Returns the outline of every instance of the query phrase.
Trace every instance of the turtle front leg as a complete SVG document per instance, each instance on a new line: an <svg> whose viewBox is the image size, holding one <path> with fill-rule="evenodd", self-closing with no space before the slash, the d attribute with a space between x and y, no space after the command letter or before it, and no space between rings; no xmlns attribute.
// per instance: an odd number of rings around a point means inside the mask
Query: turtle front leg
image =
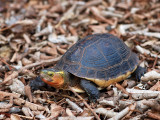
<svg viewBox="0 0 160 120"><path fill-rule="evenodd" d="M80 84L84 91L88 94L90 102L91 101L92 102L96 102L96 101L99 97L100 96L99 93L100 95L99 91L94 83L90 81L85 79L81 79L80 82Z"/></svg>
<svg viewBox="0 0 160 120"><path fill-rule="evenodd" d="M133 74L134 74L137 80L140 81L142 76L144 76L144 75L146 72L147 71L146 68L145 68L138 66L136 70L135 70Z"/></svg>

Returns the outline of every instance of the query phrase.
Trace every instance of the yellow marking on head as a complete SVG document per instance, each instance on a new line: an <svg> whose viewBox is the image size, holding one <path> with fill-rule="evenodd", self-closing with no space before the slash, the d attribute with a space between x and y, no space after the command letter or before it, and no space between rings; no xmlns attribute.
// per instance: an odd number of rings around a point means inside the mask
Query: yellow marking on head
<svg viewBox="0 0 160 120"><path fill-rule="evenodd" d="M60 71L55 73L62 74L63 76L64 72L64 71Z"/></svg>
<svg viewBox="0 0 160 120"><path fill-rule="evenodd" d="M47 74L50 76L54 76L54 73L56 73L52 71L48 71Z"/></svg>
<svg viewBox="0 0 160 120"><path fill-rule="evenodd" d="M64 71L57 71L59 72L52 71L48 71L47 74L48 75L52 77L56 74L58 74L62 76L63 77L64 75Z"/></svg>

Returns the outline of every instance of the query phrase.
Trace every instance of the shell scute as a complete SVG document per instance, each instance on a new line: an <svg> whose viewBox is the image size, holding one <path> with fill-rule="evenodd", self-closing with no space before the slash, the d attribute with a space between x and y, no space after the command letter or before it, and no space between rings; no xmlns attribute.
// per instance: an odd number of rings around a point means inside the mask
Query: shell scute
<svg viewBox="0 0 160 120"><path fill-rule="evenodd" d="M109 65L106 60L105 58L100 51L95 45L92 45L88 47L84 50L84 53L81 61L81 65L85 67L92 68L97 69L95 70L103 69L109 67Z"/></svg>
<svg viewBox="0 0 160 120"><path fill-rule="evenodd" d="M116 37L110 34L93 34L95 35L90 35L80 40L69 49L63 56L61 60L57 63L56 67L62 70L69 72L78 77L89 79L93 81L98 80L100 81L103 80L107 81L117 79L117 80L121 80L122 78L126 77L131 74L138 64L138 59L137 55L130 50L125 44L123 41Z"/></svg>

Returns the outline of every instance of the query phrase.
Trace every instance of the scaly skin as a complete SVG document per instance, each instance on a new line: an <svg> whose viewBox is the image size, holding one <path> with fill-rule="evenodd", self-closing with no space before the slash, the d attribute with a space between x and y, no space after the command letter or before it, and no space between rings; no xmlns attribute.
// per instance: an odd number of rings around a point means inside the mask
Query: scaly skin
<svg viewBox="0 0 160 120"><path fill-rule="evenodd" d="M82 79L80 81L81 88L82 87L88 95L89 96L89 100L92 102L96 102L97 98L98 100L100 95L99 91L94 83L88 80Z"/></svg>

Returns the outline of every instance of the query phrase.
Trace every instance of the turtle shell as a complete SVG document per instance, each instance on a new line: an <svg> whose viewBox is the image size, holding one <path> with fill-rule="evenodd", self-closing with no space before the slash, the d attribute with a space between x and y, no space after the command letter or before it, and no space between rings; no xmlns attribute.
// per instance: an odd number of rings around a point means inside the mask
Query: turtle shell
<svg viewBox="0 0 160 120"><path fill-rule="evenodd" d="M69 49L68 50L63 56L56 66L57 68L68 72L78 77L87 79L92 81L101 87L105 87L113 83L114 82L118 82L128 77L136 68L138 64L138 59L137 55L130 50L123 41L118 38L117 37L110 34L94 34L86 37L80 40Z"/></svg>

